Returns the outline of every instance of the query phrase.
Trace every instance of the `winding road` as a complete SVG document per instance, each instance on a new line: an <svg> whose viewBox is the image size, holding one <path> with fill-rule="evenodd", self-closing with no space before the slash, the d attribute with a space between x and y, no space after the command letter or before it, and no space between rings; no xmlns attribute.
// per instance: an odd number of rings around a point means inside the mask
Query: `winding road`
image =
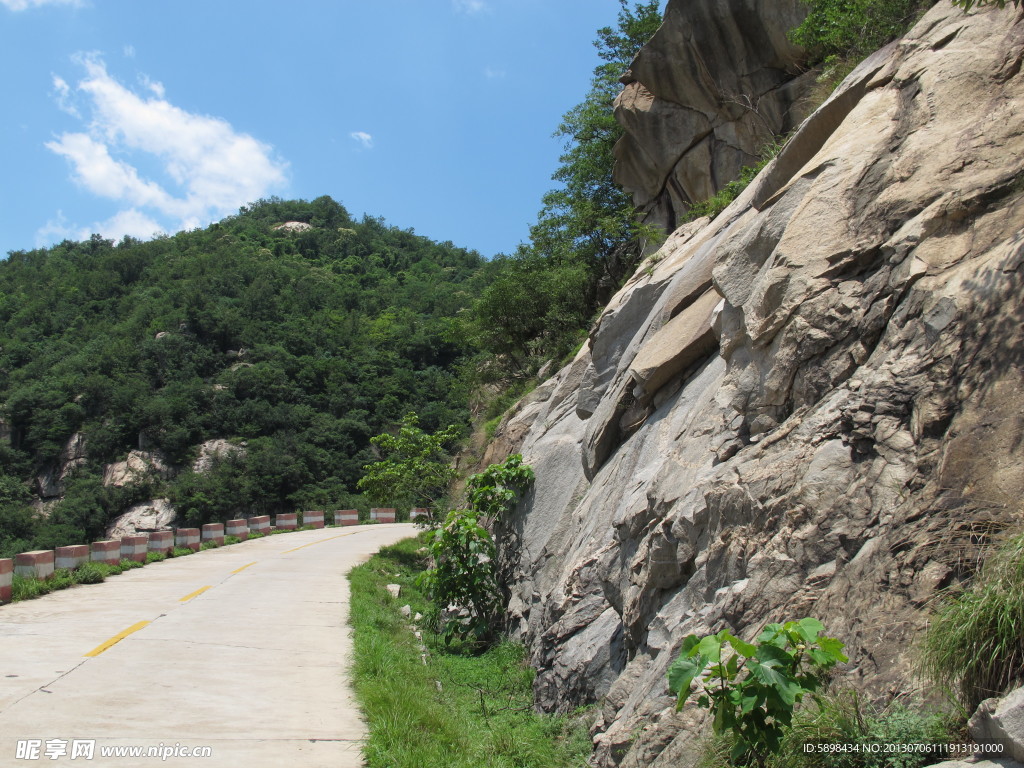
<svg viewBox="0 0 1024 768"><path fill-rule="evenodd" d="M81 586L0 608L0 766L188 766L263 768L348 768L362 765L360 747L365 731L347 679L352 647L347 622L349 588L345 573L382 547L417 533L411 524L318 529L273 536L157 563L116 576L101 584Z"/></svg>

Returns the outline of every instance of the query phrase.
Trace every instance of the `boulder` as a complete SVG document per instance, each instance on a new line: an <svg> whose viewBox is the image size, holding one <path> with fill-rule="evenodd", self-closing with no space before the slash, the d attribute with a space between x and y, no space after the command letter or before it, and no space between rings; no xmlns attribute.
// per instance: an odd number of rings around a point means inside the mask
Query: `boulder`
<svg viewBox="0 0 1024 768"><path fill-rule="evenodd" d="M998 745L1004 750L1002 754L1024 763L1024 688L1019 688L1002 698L992 698L982 702L971 718L968 727L972 738L980 744Z"/></svg>
<svg viewBox="0 0 1024 768"><path fill-rule="evenodd" d="M106 535L107 539L115 539L134 535L159 531L170 530L176 518L176 511L169 499L162 498L152 500L134 505L112 522L107 528Z"/></svg>

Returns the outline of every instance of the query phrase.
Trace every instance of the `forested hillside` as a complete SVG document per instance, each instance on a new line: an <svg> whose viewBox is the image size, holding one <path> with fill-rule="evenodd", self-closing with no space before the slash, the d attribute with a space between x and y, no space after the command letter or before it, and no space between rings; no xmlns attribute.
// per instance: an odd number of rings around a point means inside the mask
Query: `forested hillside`
<svg viewBox="0 0 1024 768"><path fill-rule="evenodd" d="M369 439L415 410L425 430L466 422L465 389L459 378L459 364L467 350L455 316L486 286L487 264L477 253L427 239L370 217L355 222L341 205L324 196L312 202L263 200L208 228L142 242L128 238L116 244L99 237L11 255L0 267L0 433L0 549L7 552L97 538L111 519L133 503L166 495L189 523L312 505L353 503L349 495L372 453ZM154 455L169 468L118 486L103 481L104 466L124 459L132 449ZM218 437L243 449L221 451L202 472L191 469L201 443Z"/></svg>

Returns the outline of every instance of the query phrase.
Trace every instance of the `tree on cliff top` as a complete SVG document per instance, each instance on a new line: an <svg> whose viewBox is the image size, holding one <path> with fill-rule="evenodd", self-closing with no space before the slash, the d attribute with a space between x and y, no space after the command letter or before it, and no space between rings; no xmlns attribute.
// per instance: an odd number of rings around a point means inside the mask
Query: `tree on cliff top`
<svg viewBox="0 0 1024 768"><path fill-rule="evenodd" d="M599 29L594 44L603 63L596 67L586 99L565 113L554 135L566 138L565 151L552 178L562 186L544 195L537 223L531 227L531 243L520 245L514 256L500 259L500 275L474 306L472 328L479 343L488 351L505 357L513 368L524 372L535 361L563 355L571 349L595 313L633 270L641 257L647 233L636 223L631 198L613 182L614 145L623 133L613 115L613 103L621 88L619 80L643 44L649 40L661 23L660 0L631 4L621 0L617 26Z"/></svg>

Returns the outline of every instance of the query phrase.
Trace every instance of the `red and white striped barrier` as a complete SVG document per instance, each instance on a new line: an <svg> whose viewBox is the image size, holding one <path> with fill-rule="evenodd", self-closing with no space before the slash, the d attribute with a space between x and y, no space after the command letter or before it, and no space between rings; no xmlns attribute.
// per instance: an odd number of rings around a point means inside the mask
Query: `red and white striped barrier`
<svg viewBox="0 0 1024 768"><path fill-rule="evenodd" d="M297 513L285 513L276 515L274 526L279 529L293 530L298 527L297 517L298 517Z"/></svg>
<svg viewBox="0 0 1024 768"><path fill-rule="evenodd" d="M91 545L91 561L105 564L114 565L118 564L120 560L121 543L119 539L94 542Z"/></svg>
<svg viewBox="0 0 1024 768"><path fill-rule="evenodd" d="M236 537L243 541L247 540L249 533L248 521L244 519L228 520L225 526L225 535Z"/></svg>
<svg viewBox="0 0 1024 768"><path fill-rule="evenodd" d="M174 531L166 530L168 531L160 531L149 534L148 551L167 555L174 547Z"/></svg>
<svg viewBox="0 0 1024 768"><path fill-rule="evenodd" d="M421 518L425 519L429 517L429 511L425 508L413 508L410 512L410 521L414 521Z"/></svg>
<svg viewBox="0 0 1024 768"><path fill-rule="evenodd" d="M266 534L270 532L270 515L264 515L262 516L253 517L248 519L248 525L250 533L257 533Z"/></svg>
<svg viewBox="0 0 1024 768"><path fill-rule="evenodd" d="M395 523L396 510L393 508L375 508L370 510L370 519L382 523Z"/></svg>
<svg viewBox="0 0 1024 768"><path fill-rule="evenodd" d="M73 545L69 546L57 547L55 551L55 568L71 570L90 560L90 549L89 545Z"/></svg>
<svg viewBox="0 0 1024 768"><path fill-rule="evenodd" d="M10 558L0 559L0 603L9 603L12 599L12 588L14 564L14 560Z"/></svg>
<svg viewBox="0 0 1024 768"><path fill-rule="evenodd" d="M339 526L359 525L358 510L338 510L334 512L334 524Z"/></svg>
<svg viewBox="0 0 1024 768"><path fill-rule="evenodd" d="M211 523L202 525L201 538L204 543L208 541L216 542L218 546L223 546L224 542L224 524L220 523Z"/></svg>
<svg viewBox="0 0 1024 768"><path fill-rule="evenodd" d="M144 534L138 534L121 538L121 549L120 553L121 559L125 559L132 560L136 562L145 563L147 559L148 549L148 535Z"/></svg>
<svg viewBox="0 0 1024 768"><path fill-rule="evenodd" d="M199 528L178 528L175 532L175 547L180 548L188 548L195 552L200 550L201 546L201 533Z"/></svg>
<svg viewBox="0 0 1024 768"><path fill-rule="evenodd" d="M42 550L16 554L13 572L17 575L30 578L47 579L53 575L55 562L55 554L53 550Z"/></svg>
<svg viewBox="0 0 1024 768"><path fill-rule="evenodd" d="M324 515L324 511L306 511L302 513L302 526L311 525L315 528L322 528L325 526Z"/></svg>

